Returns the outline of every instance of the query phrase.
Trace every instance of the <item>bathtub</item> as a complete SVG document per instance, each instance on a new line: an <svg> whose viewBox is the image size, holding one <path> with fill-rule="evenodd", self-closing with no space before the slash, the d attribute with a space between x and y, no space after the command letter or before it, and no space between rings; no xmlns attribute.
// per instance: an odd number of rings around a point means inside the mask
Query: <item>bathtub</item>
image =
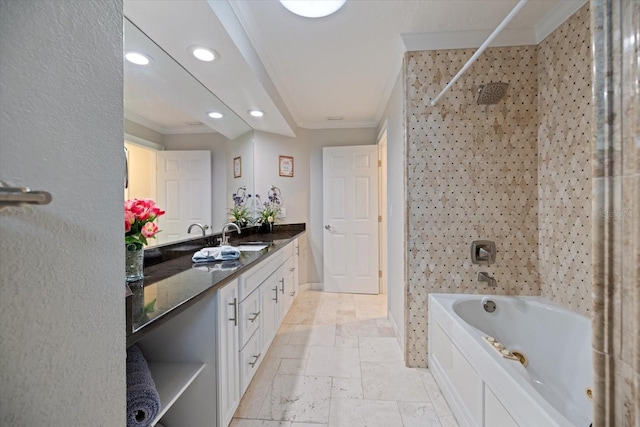
<svg viewBox="0 0 640 427"><path fill-rule="evenodd" d="M590 399L592 380L591 325L589 319L571 312L540 297L517 297L455 294L429 294L429 366L444 396L461 426L507 427L512 426L568 426L589 427L592 419L592 407ZM483 336L494 337L509 351L523 354L527 364L526 368L521 361L504 358ZM495 311L488 313L483 304L490 300L495 303Z"/></svg>

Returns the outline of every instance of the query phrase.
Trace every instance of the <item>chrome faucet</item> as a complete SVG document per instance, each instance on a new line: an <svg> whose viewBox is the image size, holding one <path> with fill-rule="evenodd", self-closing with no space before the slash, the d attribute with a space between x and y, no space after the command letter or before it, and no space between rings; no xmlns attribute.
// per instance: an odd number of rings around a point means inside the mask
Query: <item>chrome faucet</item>
<svg viewBox="0 0 640 427"><path fill-rule="evenodd" d="M477 280L480 282L487 282L490 288L491 287L496 287L497 285L496 279L490 276L489 276L487 272L478 272L477 275Z"/></svg>
<svg viewBox="0 0 640 427"><path fill-rule="evenodd" d="M208 225L204 225L197 223L193 223L195 224L191 224L188 229L188 233L191 233L191 230L195 227L197 227L201 229L203 238L206 235L205 230L209 229Z"/></svg>
<svg viewBox="0 0 640 427"><path fill-rule="evenodd" d="M235 227L239 235L240 233L241 235L241 230L239 226L235 223L231 222L230 223L226 223L222 228L222 236L219 240L220 244L220 246L228 245L229 243L229 236L226 235L227 228L231 226L231 227Z"/></svg>

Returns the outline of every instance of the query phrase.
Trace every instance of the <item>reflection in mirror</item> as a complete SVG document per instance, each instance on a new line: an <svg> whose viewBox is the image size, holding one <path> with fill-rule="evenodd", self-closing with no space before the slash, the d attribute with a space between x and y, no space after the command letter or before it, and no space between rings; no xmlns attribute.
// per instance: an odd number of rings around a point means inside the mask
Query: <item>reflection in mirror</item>
<svg viewBox="0 0 640 427"><path fill-rule="evenodd" d="M125 192L125 198L152 198L168 213L157 220L161 231L149 245L154 246L182 240L200 235L202 231L196 226L189 235L187 229L191 223L198 223L207 228L207 234L219 232L233 204L232 195L240 186L245 186L250 194L253 189L253 134L251 128L132 23L125 19L125 52L140 52L150 57L150 64L143 66L125 61L124 95L125 113L125 145L128 151L129 185ZM234 178L234 158L241 158L241 172ZM221 111L225 117L216 120L206 116L209 111Z"/></svg>

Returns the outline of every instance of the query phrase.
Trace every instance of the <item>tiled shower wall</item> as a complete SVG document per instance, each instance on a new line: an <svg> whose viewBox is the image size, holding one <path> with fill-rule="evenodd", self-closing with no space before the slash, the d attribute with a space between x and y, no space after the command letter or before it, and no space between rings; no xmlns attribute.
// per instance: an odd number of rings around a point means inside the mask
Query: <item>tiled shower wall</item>
<svg viewBox="0 0 640 427"><path fill-rule="evenodd" d="M475 51L471 49L410 52L405 57L406 119L407 138L408 270L406 345L406 361L409 366L427 366L427 296L429 292L488 293L518 295L541 295L587 316L591 305L590 253L591 247L591 182L590 175L591 67L589 6L585 6L559 27L538 46L489 48L433 108L429 103ZM498 248L497 263L487 268L470 264L469 243L477 239L495 240ZM510 86L504 99L495 105L479 106L475 100L478 85L496 81L508 82ZM486 271L497 279L498 289L492 289L476 281L477 271Z"/></svg>
<svg viewBox="0 0 640 427"><path fill-rule="evenodd" d="M538 46L538 190L539 264L541 295L574 311L589 316L591 305L591 127L592 108L591 104L592 60L590 45L590 14L588 3L559 27Z"/></svg>
<svg viewBox="0 0 640 427"><path fill-rule="evenodd" d="M408 268L406 347L408 366L427 366L427 297L430 292L518 294L535 295L540 293L538 274L538 252L537 141L538 123L537 102L538 82L536 46L489 48L433 108L430 102L476 50L470 49L412 52L405 55L406 121L407 142ZM498 251L496 263L488 267L470 264L469 249L471 241L479 239L494 240L497 244ZM508 82L510 86L504 99L496 105L477 105L476 98L478 85L498 81ZM498 289L492 289L476 280L477 271L486 271L497 280Z"/></svg>

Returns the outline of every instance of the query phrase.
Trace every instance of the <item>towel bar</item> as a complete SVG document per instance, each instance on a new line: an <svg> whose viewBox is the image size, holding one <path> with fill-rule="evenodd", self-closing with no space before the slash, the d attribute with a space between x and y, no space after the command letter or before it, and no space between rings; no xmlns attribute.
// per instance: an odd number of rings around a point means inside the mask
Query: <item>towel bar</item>
<svg viewBox="0 0 640 427"><path fill-rule="evenodd" d="M32 204L45 205L50 203L52 199L51 193L44 191L32 191L31 189L24 187L10 187L4 182L0 180L0 210L12 206L23 206L27 204Z"/></svg>

